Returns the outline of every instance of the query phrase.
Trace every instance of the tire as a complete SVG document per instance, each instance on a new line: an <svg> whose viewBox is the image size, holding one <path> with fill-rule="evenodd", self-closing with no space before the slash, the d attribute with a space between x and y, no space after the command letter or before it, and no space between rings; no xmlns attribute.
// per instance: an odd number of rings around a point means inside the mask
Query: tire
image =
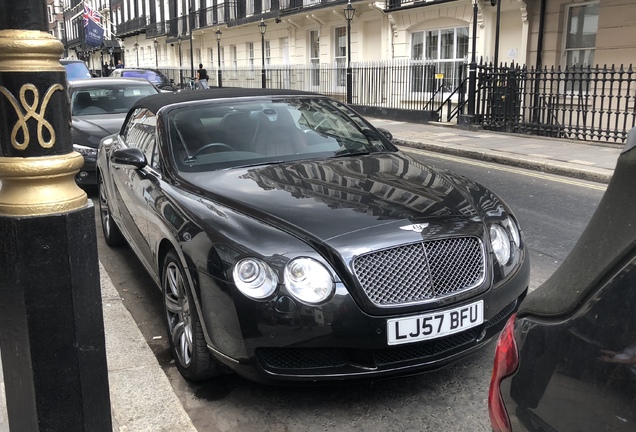
<svg viewBox="0 0 636 432"><path fill-rule="evenodd" d="M211 378L220 374L220 368L218 363L211 355L206 344L201 322L198 315L190 287L180 260L175 251L171 250L167 255L164 261L162 277L162 289L164 297L165 317L172 355L179 371L184 378L190 381L201 381Z"/></svg>
<svg viewBox="0 0 636 432"><path fill-rule="evenodd" d="M121 246L126 242L120 230L112 218L112 215L109 207L107 194L104 185L103 177L98 174L98 187L99 203L100 217L104 239L107 245L111 247Z"/></svg>

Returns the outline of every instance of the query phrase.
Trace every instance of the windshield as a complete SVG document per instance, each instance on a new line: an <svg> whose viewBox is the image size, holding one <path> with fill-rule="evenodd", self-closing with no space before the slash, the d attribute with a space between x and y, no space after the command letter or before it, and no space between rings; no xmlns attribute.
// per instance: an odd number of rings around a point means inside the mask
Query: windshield
<svg viewBox="0 0 636 432"><path fill-rule="evenodd" d="M146 70L132 70L128 71L122 71L122 77L131 78L142 78L147 80L157 85L164 85L169 84L168 79L159 73L154 71Z"/></svg>
<svg viewBox="0 0 636 432"><path fill-rule="evenodd" d="M64 64L66 71L67 80L71 80L91 78L91 75L86 65L82 62L72 62Z"/></svg>
<svg viewBox="0 0 636 432"><path fill-rule="evenodd" d="M111 113L127 113L137 100L145 96L159 93L154 86L142 83L134 85L128 83L108 86L83 87L74 89L71 95L71 111L73 116L78 116L97 115Z"/></svg>
<svg viewBox="0 0 636 432"><path fill-rule="evenodd" d="M256 101L208 101L170 111L168 121L170 146L177 168L182 171L201 172L243 166L250 166L285 162L297 160L348 156L396 150L385 137L366 123L353 111L342 104L329 99L316 97L310 98L267 99Z"/></svg>

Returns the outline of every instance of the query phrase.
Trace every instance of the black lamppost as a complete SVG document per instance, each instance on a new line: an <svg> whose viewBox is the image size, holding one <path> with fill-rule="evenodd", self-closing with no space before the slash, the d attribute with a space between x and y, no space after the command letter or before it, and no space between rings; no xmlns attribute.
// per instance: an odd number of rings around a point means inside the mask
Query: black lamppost
<svg viewBox="0 0 636 432"><path fill-rule="evenodd" d="M193 80L195 76L194 74L194 70L193 49L193 24L194 26L193 20L194 16L193 15L193 10L191 4L191 0L189 0L189 12L188 16L189 24L189 34L190 50L190 54L191 72L190 76L191 76Z"/></svg>
<svg viewBox="0 0 636 432"><path fill-rule="evenodd" d="M262 88L266 88L266 82L265 59L265 46L264 37L267 28L267 24L265 24L262 18L258 28L261 35L262 62L261 78L262 84Z"/></svg>
<svg viewBox="0 0 636 432"><path fill-rule="evenodd" d="M180 81L179 81L181 88L183 85L183 80L182 59L182 51L181 47L182 43L182 39L181 35L178 35L177 40L178 47L179 61L179 71Z"/></svg>
<svg viewBox="0 0 636 432"><path fill-rule="evenodd" d="M153 43L155 52L155 59L156 67L158 70L158 43L157 39L154 39Z"/></svg>
<svg viewBox="0 0 636 432"><path fill-rule="evenodd" d="M134 50L136 54L136 66L139 67L139 51L138 53L139 47L139 45L136 41L134 45Z"/></svg>
<svg viewBox="0 0 636 432"><path fill-rule="evenodd" d="M499 64L499 56L498 58L499 50L500 37L501 17L501 0L491 0L491 5L496 6L496 24L494 56L494 68L495 74L498 70Z"/></svg>
<svg viewBox="0 0 636 432"><path fill-rule="evenodd" d="M471 61L469 67L469 72L468 105L468 116L475 116L476 100L475 102L476 94L476 71L477 67L476 58L476 46L478 7L478 0L472 0L473 6L472 38L472 50Z"/></svg>
<svg viewBox="0 0 636 432"><path fill-rule="evenodd" d="M355 12L355 8L353 8L351 4L351 0L349 0L347 6L344 10L345 18L347 22L347 69L346 76L347 80L346 85L346 102L351 105L352 102L352 79L351 56L351 22L354 16Z"/></svg>
<svg viewBox="0 0 636 432"><path fill-rule="evenodd" d="M217 42L217 49L218 71L218 87L221 88L222 86L222 75L221 66L220 45L220 41L222 33L218 27L216 33L215 31Z"/></svg>
<svg viewBox="0 0 636 432"><path fill-rule="evenodd" d="M21 0L0 2L0 86L2 90L0 114L0 250L0 332L1 360L4 377L1 400L6 403L8 424L11 431L78 431L109 432L113 430L110 401L95 222L95 209L74 180L84 165L84 157L74 149L70 126L71 117L66 78L60 60L64 50L63 43L49 33L45 2L41 0Z"/></svg>

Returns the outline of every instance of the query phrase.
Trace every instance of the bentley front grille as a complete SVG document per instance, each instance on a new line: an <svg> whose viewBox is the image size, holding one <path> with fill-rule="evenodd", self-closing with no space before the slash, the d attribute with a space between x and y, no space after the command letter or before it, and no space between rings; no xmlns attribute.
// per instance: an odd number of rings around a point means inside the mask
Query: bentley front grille
<svg viewBox="0 0 636 432"><path fill-rule="evenodd" d="M365 293L373 303L381 307L388 307L412 303L431 301L452 294L468 290L482 284L485 277L485 255L483 245L480 239L475 237L460 237L416 243L370 253L356 257L353 264L356 275Z"/></svg>

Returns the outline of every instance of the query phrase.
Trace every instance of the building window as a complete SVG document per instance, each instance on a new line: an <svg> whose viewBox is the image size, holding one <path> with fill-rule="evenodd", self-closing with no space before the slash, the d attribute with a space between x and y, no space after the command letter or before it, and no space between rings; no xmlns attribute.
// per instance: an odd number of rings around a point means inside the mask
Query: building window
<svg viewBox="0 0 636 432"><path fill-rule="evenodd" d="M335 50L334 57L336 65L336 86L345 86L346 82L347 52L346 53L347 45L347 40L346 27L337 27L335 30Z"/></svg>
<svg viewBox="0 0 636 432"><path fill-rule="evenodd" d="M591 66L594 61L594 55L598 25L599 11L599 6L597 2L589 4L575 5L568 7L565 40L565 64L566 68Z"/></svg>
<svg viewBox="0 0 636 432"><path fill-rule="evenodd" d="M254 13L254 0L247 0L246 3L246 16L252 16Z"/></svg>
<svg viewBox="0 0 636 432"><path fill-rule="evenodd" d="M270 65L271 63L271 48L270 41L268 40L266 41L265 42L265 61L266 65Z"/></svg>
<svg viewBox="0 0 636 432"><path fill-rule="evenodd" d="M279 39L280 52L280 56L282 64L289 64L290 60L289 53L289 39L288 37L284 37Z"/></svg>
<svg viewBox="0 0 636 432"><path fill-rule="evenodd" d="M248 58L248 63L250 68L254 68L254 43L252 42L248 42L247 44Z"/></svg>
<svg viewBox="0 0 636 432"><path fill-rule="evenodd" d="M269 12L271 9L271 0L263 0L262 3L262 12Z"/></svg>
<svg viewBox="0 0 636 432"><path fill-rule="evenodd" d="M310 55L311 77L311 85L316 86L320 86L320 55L319 30L311 30L310 33Z"/></svg>
<svg viewBox="0 0 636 432"><path fill-rule="evenodd" d="M238 72L238 66L237 49L236 45L230 45L230 53L232 65L234 72Z"/></svg>
<svg viewBox="0 0 636 432"><path fill-rule="evenodd" d="M466 62L468 52L469 38L468 27L458 27L456 28L432 30L412 33L411 56L412 63L411 68L411 91L416 92L434 92L442 85L451 92L458 85L458 71L461 64Z"/></svg>

